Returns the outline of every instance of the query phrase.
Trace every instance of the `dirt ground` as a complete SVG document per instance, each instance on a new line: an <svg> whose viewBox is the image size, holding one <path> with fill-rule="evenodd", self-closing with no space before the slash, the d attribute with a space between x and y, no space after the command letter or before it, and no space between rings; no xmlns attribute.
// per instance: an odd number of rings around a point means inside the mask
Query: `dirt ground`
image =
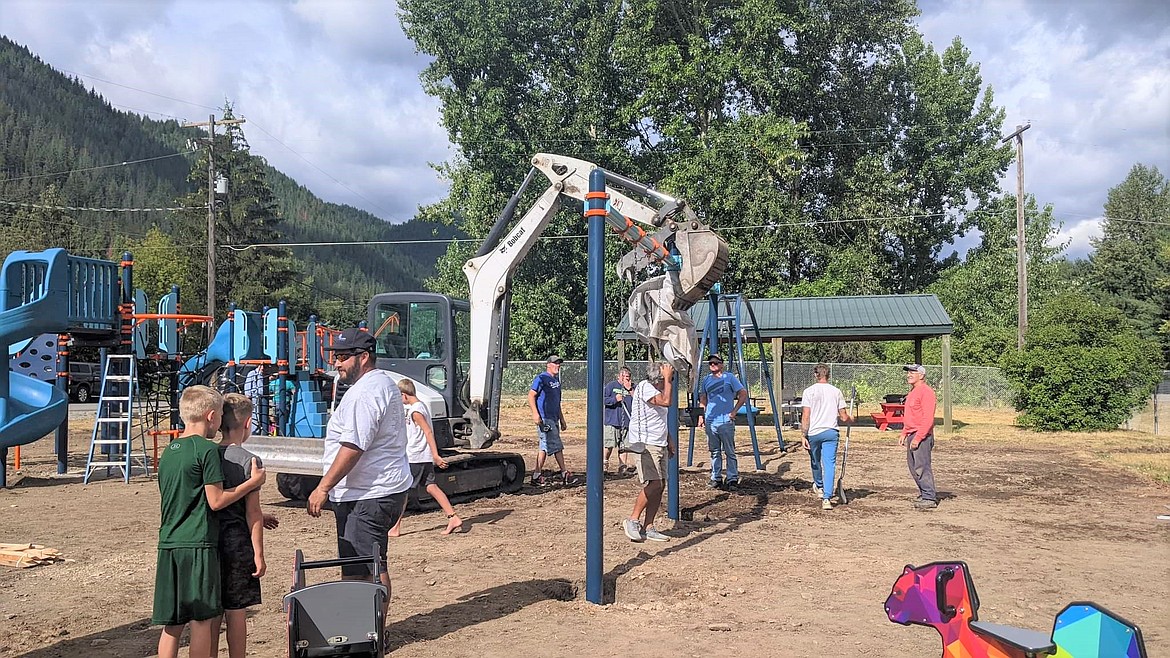
<svg viewBox="0 0 1170 658"><path fill-rule="evenodd" d="M746 426L737 432L744 486L736 494L709 490L699 468L682 473L680 491L683 520L669 530L672 542L632 544L619 529L637 491L630 477L606 481L604 543L608 606L584 601L586 487L534 489L459 506L468 533L440 537L444 519L438 511L411 515L391 547L392 596L390 633L396 656L682 656L767 655L938 656L941 642L930 628L893 625L884 615L883 602L903 565L948 559L964 559L972 568L985 620L1047 630L1055 613L1071 600L1092 599L1142 626L1150 656L1170 655L1170 523L1154 520L1170 501L1170 488L1139 472L1148 459L1164 461L1170 441L1133 432L1083 435L1036 435L1011 428L1009 415L959 408L956 433L940 439L933 461L943 501L937 511L915 512L908 502L915 492L894 432L854 431L846 480L852 503L825 513L812 495L808 461L803 451L780 454L772 431L761 431L764 471L754 472ZM159 629L149 626L158 513L157 483L143 477L81 485L79 476L55 477L50 438L25 447L23 479L0 495L0 542L35 542L58 548L69 558L65 563L0 572L0 657L154 656ZM280 528L266 534L269 573L264 579L264 603L250 616L251 656L286 656L281 596L288 590L293 549L302 548L310 560L335 555L332 515L312 520L301 507L281 500L271 479L263 494L264 509L280 517ZM536 456L521 406L505 409L505 439L495 447ZM569 468L584 470L584 424L572 423L566 439ZM82 418L74 423L73 468L82 466L91 424ZM697 440L696 465L708 460ZM569 410L569 419L584 417L580 406Z"/></svg>

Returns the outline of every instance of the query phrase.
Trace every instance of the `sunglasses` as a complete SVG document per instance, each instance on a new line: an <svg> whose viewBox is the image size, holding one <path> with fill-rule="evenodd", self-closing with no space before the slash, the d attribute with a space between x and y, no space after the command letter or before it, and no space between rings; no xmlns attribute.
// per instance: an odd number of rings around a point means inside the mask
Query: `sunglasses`
<svg viewBox="0 0 1170 658"><path fill-rule="evenodd" d="M364 353L364 351L356 351L352 352L335 352L333 355L333 361L345 361L354 356Z"/></svg>

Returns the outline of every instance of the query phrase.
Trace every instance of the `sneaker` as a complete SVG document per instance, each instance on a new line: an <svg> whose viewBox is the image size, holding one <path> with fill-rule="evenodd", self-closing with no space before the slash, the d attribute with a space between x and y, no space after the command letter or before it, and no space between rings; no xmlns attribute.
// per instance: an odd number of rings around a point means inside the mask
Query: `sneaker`
<svg viewBox="0 0 1170 658"><path fill-rule="evenodd" d="M576 479L572 473L573 472L565 471L562 475L562 481L565 486L572 485L576 483Z"/></svg>
<svg viewBox="0 0 1170 658"><path fill-rule="evenodd" d="M717 480L709 480L707 484L707 488L710 489L716 490L721 488L721 483Z"/></svg>
<svg viewBox="0 0 1170 658"><path fill-rule="evenodd" d="M531 483L533 486L542 487L547 485L546 479L542 473L534 473L531 479Z"/></svg>
<svg viewBox="0 0 1170 658"><path fill-rule="evenodd" d="M638 521L631 519L626 519L623 523L623 528L626 535L632 542L642 542L644 539L641 527Z"/></svg>
<svg viewBox="0 0 1170 658"><path fill-rule="evenodd" d="M830 499L822 499L822 502L821 506L822 510L832 510L833 506Z"/></svg>
<svg viewBox="0 0 1170 658"><path fill-rule="evenodd" d="M913 504L916 509L925 510L930 509L934 509L938 507L938 502L934 500L924 499L920 499Z"/></svg>
<svg viewBox="0 0 1170 658"><path fill-rule="evenodd" d="M725 489L731 491L735 491L739 489L740 485L739 480L726 481L724 485Z"/></svg>
<svg viewBox="0 0 1170 658"><path fill-rule="evenodd" d="M650 527L645 529L645 538L648 540L662 542L666 542L670 541L670 537L659 532L652 527Z"/></svg>
<svg viewBox="0 0 1170 658"><path fill-rule="evenodd" d="M813 491L815 497L822 498L824 497L824 493L822 488L814 484Z"/></svg>

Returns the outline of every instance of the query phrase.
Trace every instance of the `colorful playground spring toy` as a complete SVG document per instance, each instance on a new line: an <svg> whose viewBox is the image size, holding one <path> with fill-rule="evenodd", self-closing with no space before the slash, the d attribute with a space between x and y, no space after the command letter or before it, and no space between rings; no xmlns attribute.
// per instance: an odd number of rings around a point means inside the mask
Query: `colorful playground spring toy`
<svg viewBox="0 0 1170 658"><path fill-rule="evenodd" d="M1036 658L1048 656L1059 658L1147 658L1140 628L1092 602L1072 602L1058 613L1050 636L1036 631L978 621L979 600L967 565L963 562L935 562L918 567L907 565L895 583L885 603L885 609L890 620L903 625L922 625L934 627L943 639L942 658Z"/></svg>

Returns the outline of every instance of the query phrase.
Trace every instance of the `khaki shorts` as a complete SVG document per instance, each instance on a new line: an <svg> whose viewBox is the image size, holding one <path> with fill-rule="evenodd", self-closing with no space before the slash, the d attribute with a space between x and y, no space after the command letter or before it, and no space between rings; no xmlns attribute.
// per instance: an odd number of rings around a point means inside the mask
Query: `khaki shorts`
<svg viewBox="0 0 1170 658"><path fill-rule="evenodd" d="M603 446L606 448L623 448L626 444L626 438L628 434L628 427L619 427L606 425L604 429L604 441Z"/></svg>
<svg viewBox="0 0 1170 658"><path fill-rule="evenodd" d="M644 451L640 453L636 468L639 482L644 485L652 481L666 480L667 471L667 448L663 446L656 446L646 445Z"/></svg>

